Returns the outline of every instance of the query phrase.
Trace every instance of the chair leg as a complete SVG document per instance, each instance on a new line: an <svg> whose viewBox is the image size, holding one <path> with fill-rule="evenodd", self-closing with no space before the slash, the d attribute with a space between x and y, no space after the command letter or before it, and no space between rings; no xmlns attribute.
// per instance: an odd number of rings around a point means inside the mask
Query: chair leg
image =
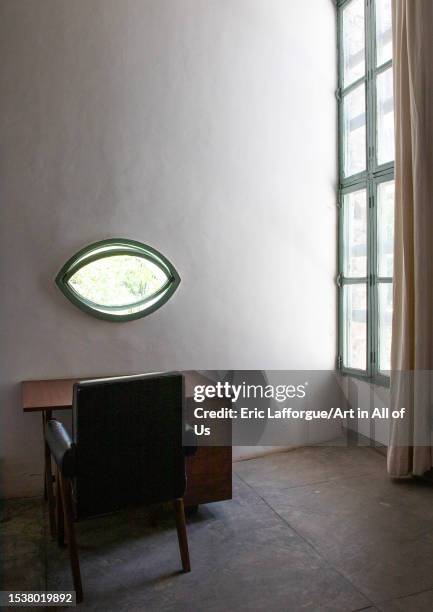
<svg viewBox="0 0 433 612"><path fill-rule="evenodd" d="M64 512L63 507L62 492L60 482L60 472L57 467L56 474L56 515L57 537L57 541L59 546L63 547L65 543L64 538Z"/></svg>
<svg viewBox="0 0 433 612"><path fill-rule="evenodd" d="M72 495L71 481L60 474L60 485L62 496L64 519L72 573L74 588L76 592L76 601L81 602L83 598L83 594L81 577L77 545L76 543L74 522L73 518Z"/></svg>
<svg viewBox="0 0 433 612"><path fill-rule="evenodd" d="M174 500L173 499L174 511L175 509L176 524L181 558L183 571L187 572L191 571L189 555L186 527L184 505L183 498L179 498Z"/></svg>

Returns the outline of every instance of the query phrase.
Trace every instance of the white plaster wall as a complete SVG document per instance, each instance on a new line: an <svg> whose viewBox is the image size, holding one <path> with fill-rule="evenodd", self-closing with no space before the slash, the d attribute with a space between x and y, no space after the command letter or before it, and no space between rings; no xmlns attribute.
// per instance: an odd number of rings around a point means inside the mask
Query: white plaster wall
<svg viewBox="0 0 433 612"><path fill-rule="evenodd" d="M1 232L0 236L1 296L1 420L2 496L40 494L42 461L40 415L21 414L19 384L22 379L129 373L176 368L225 369L333 369L335 356L335 246L336 242L335 179L335 51L334 10L330 0L41 0L0 0ZM66 259L87 243L113 236L134 238L160 249L177 267L183 281L174 297L160 310L144 319L120 325L99 321L79 312L57 289L52 280Z"/></svg>

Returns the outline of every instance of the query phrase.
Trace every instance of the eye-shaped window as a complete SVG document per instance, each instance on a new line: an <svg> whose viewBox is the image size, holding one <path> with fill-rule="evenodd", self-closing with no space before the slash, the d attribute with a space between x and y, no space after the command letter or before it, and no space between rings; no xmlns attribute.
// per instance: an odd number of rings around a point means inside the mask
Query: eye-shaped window
<svg viewBox="0 0 433 612"><path fill-rule="evenodd" d="M171 263L160 253L147 245L127 239L109 239L86 246L65 263L56 278L56 283L67 298L81 309L99 318L112 321L126 321L146 316L160 307L170 298L180 283L180 277Z"/></svg>

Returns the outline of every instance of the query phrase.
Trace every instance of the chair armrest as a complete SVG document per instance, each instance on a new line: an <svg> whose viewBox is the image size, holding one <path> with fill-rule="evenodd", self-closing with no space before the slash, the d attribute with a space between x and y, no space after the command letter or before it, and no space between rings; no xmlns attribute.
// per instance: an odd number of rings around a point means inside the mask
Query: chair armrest
<svg viewBox="0 0 433 612"><path fill-rule="evenodd" d="M57 465L65 477L71 477L75 475L75 446L63 424L55 419L50 419L47 423L45 429L45 438L51 453Z"/></svg>
<svg viewBox="0 0 433 612"><path fill-rule="evenodd" d="M185 428L184 437L185 444L184 445L184 453L185 457L192 456L196 454L198 446L197 441L197 437L193 429L190 425L186 424Z"/></svg>

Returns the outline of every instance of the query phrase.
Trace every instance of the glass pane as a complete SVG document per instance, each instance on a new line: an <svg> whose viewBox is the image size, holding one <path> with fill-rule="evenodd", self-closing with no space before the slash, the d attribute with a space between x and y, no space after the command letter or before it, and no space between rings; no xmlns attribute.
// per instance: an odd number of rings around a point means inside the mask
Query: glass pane
<svg viewBox="0 0 433 612"><path fill-rule="evenodd" d="M366 169L366 128L365 105L365 87L363 83L344 97L343 106L343 144L344 166L344 175L347 177L362 171Z"/></svg>
<svg viewBox="0 0 433 612"><path fill-rule="evenodd" d="M389 371L391 368L390 364L391 352L392 319L393 303L393 287L392 283L379 283L378 288L379 316L379 371Z"/></svg>
<svg viewBox="0 0 433 612"><path fill-rule="evenodd" d="M366 284L344 285L343 291L344 327L344 347L343 362L346 367L364 370L366 369L367 337L367 289Z"/></svg>
<svg viewBox="0 0 433 612"><path fill-rule="evenodd" d="M342 37L343 59L343 82L345 88L365 74L365 40L364 17L364 0L353 0L343 9L342 20L343 33Z"/></svg>
<svg viewBox="0 0 433 612"><path fill-rule="evenodd" d="M377 76L377 148L378 146L377 160L379 165L394 160L394 113L393 90L393 79L392 68L390 68Z"/></svg>
<svg viewBox="0 0 433 612"><path fill-rule="evenodd" d="M367 201L366 190L362 189L344 195L343 200L343 217L344 221L343 234L343 275L350 277L367 277Z"/></svg>
<svg viewBox="0 0 433 612"><path fill-rule="evenodd" d="M392 23L391 0L376 0L376 38L377 60L377 67L392 59Z"/></svg>
<svg viewBox="0 0 433 612"><path fill-rule="evenodd" d="M167 274L154 263L141 257L128 255L112 255L104 257L85 265L72 275L68 282L73 289L83 298L99 305L109 307L129 306L148 298L154 294L165 285L168 279Z"/></svg>
<svg viewBox="0 0 433 612"><path fill-rule="evenodd" d="M377 188L377 237L378 243L377 247L378 253L378 276L383 277L392 277L393 273L394 210L394 181L388 181L379 184Z"/></svg>

